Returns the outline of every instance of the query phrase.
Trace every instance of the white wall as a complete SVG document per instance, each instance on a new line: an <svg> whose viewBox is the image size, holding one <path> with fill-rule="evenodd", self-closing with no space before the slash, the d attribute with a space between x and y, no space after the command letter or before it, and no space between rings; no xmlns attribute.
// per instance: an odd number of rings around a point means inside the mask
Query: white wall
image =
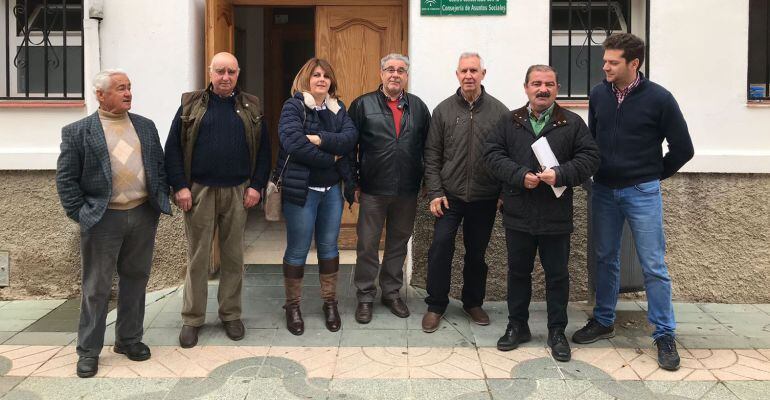
<svg viewBox="0 0 770 400"><path fill-rule="evenodd" d="M203 46L204 0L179 0L171 2L162 2L147 0L117 1L101 1L86 0L85 9L103 4L103 19L101 23L90 19L84 20L85 48L85 77L86 97L85 106L72 108L0 108L0 169L55 169L59 150L61 127L94 112L98 105L91 91L91 79L98 70L108 68L120 68L125 70L131 79L134 97L132 111L154 120L158 128L161 141L165 142L173 115L178 107L181 93L201 87L203 83Z"/></svg>
<svg viewBox="0 0 770 400"><path fill-rule="evenodd" d="M133 101L132 112L148 117L154 121L164 144L173 117L180 104L180 97L183 92L202 88L204 81L203 41L204 37L204 0L181 0L173 1L134 0L130 1L106 1L104 5L104 18L101 23L100 34L101 68L120 68L126 71L132 83Z"/></svg>
<svg viewBox="0 0 770 400"><path fill-rule="evenodd" d="M523 80L527 67L532 64L547 64L549 59L549 2L509 0L507 4L507 16L420 16L420 1L409 1L409 55L411 60L409 88L411 92L419 96L431 108L455 92L459 85L455 75L459 55L466 51L478 52L484 59L487 71L483 84L488 92L511 108L522 106L527 101L523 89Z"/></svg>
<svg viewBox="0 0 770 400"><path fill-rule="evenodd" d="M687 119L695 145L696 156L683 170L694 172L753 172L770 173L770 108L749 108L746 103L748 0L693 0L659 1L651 1L650 74L652 79L668 88L676 97ZM125 68L132 80L134 95L134 111L154 120L164 141L182 92L202 87L203 81L204 0L179 0L171 2L135 0L104 2L104 19L96 34L94 22L86 22L87 88L94 69L117 67ZM477 51L485 58L488 72L484 83L490 93L513 109L526 101L522 88L523 73L530 64L548 62L548 1L524 1L510 0L506 16L421 17L418 1L410 1L409 54L412 59L410 89L432 107L453 93L458 84L454 75L458 55L463 51ZM86 109L0 109L0 169L54 169L61 126L84 116ZM91 35L100 37L100 46L94 50ZM92 111L96 104L89 98L87 111ZM100 53L102 63L93 65Z"/></svg>
<svg viewBox="0 0 770 400"><path fill-rule="evenodd" d="M674 94L687 120L697 155L682 170L692 172L753 172L770 173L770 108L749 108L746 101L748 16L748 0L676 0L678 1L651 1L650 70L651 79L663 85ZM525 70L531 64L548 62L548 44L549 26L547 1L511 1L505 17L421 17L418 1L410 1L409 51L412 62L410 89L432 108L458 88L453 74L459 53L468 50L478 51L486 59L488 72L484 83L488 91L511 108L519 107L526 101L521 84ZM587 110L574 109L585 118Z"/></svg>

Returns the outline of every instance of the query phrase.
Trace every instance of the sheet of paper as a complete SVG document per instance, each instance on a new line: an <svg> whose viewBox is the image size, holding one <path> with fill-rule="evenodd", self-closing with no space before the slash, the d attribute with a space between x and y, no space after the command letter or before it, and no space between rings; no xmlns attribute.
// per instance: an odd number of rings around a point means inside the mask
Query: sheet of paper
<svg viewBox="0 0 770 400"><path fill-rule="evenodd" d="M544 168L550 168L560 165L548 142L546 137L542 137L535 141L531 146L534 153L540 165ZM558 199L566 189L566 186L558 187L552 187L555 195Z"/></svg>

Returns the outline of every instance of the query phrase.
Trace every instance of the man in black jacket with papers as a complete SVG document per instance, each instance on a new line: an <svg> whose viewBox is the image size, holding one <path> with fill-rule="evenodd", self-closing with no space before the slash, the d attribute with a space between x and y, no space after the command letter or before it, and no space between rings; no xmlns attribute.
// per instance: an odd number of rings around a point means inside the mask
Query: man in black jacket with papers
<svg viewBox="0 0 770 400"><path fill-rule="evenodd" d="M535 255L539 248L541 262L545 271L549 334L547 339L554 358L560 361L568 361L571 357L570 347L564 333L567 323L567 305L569 298L568 260L570 249L570 234L573 229L573 194L571 188L585 182L598 168L600 159L598 148L593 140L585 123L578 115L562 108L555 101L559 88L557 72L548 65L533 65L527 70L524 87L529 100L527 105L508 114L501 120L493 134L488 138L484 157L489 170L502 183L503 215L508 253L508 277L507 281L509 321L505 334L498 341L497 348L502 351L512 350L531 339L528 323L528 308L531 297L531 274L533 270ZM559 163L551 168L543 168L531 146L538 140L545 140Z"/></svg>

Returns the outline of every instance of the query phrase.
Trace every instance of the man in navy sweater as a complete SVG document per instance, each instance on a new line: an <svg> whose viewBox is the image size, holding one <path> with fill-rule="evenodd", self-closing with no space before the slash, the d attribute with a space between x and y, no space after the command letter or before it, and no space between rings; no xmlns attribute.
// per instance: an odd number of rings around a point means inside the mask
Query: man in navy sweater
<svg viewBox="0 0 770 400"><path fill-rule="evenodd" d="M230 53L219 53L213 57L209 69L211 83L207 89L183 94L180 106L174 118L166 144L165 164L169 182L174 192L174 202L184 213L189 262L185 281L182 314L183 326L178 339L182 348L189 348L197 345L199 328L205 323L209 267L215 228L219 233L221 262L218 292L219 316L226 334L232 341L244 338L245 330L241 318L241 296L243 269L243 238L248 210L260 202L260 193L268 179L271 159L269 139L263 122L259 98L236 88L239 69L237 59Z"/></svg>
<svg viewBox="0 0 770 400"><path fill-rule="evenodd" d="M591 90L588 117L589 128L600 149L602 162L595 176L592 197L592 227L596 266L595 288L596 300L592 319L573 335L573 342L582 344L613 337L616 304L619 290L621 237L624 221L628 221L643 269L648 306L648 319L654 326L653 339L658 349L658 363L663 369L674 370L679 368L680 361L674 338L676 326L671 297L671 282L664 259L665 243L660 182L676 173L693 155L694 150L685 120L674 97L664 88L648 80L639 70L644 60L645 49L643 40L629 33L613 34L604 43L604 70L606 79ZM662 144L664 138L668 144L668 152L663 155Z"/></svg>

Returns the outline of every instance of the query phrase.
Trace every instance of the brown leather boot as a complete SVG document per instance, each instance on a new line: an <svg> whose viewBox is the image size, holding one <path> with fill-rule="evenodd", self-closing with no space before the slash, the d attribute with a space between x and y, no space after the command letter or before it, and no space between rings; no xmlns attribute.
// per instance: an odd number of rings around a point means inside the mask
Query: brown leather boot
<svg viewBox="0 0 770 400"><path fill-rule="evenodd" d="M302 290L302 282L304 274L304 265L296 266L284 263L283 266L284 281L286 300L284 307L286 314L286 326L288 331L295 335L302 335L304 332L304 322L300 310L300 305Z"/></svg>
<svg viewBox="0 0 770 400"><path fill-rule="evenodd" d="M336 291L337 279L339 267L339 256L329 260L319 260L319 270L320 290L321 296L324 302L322 307L325 317L325 324L328 330L332 332L338 331L341 327L341 319L337 308Z"/></svg>

